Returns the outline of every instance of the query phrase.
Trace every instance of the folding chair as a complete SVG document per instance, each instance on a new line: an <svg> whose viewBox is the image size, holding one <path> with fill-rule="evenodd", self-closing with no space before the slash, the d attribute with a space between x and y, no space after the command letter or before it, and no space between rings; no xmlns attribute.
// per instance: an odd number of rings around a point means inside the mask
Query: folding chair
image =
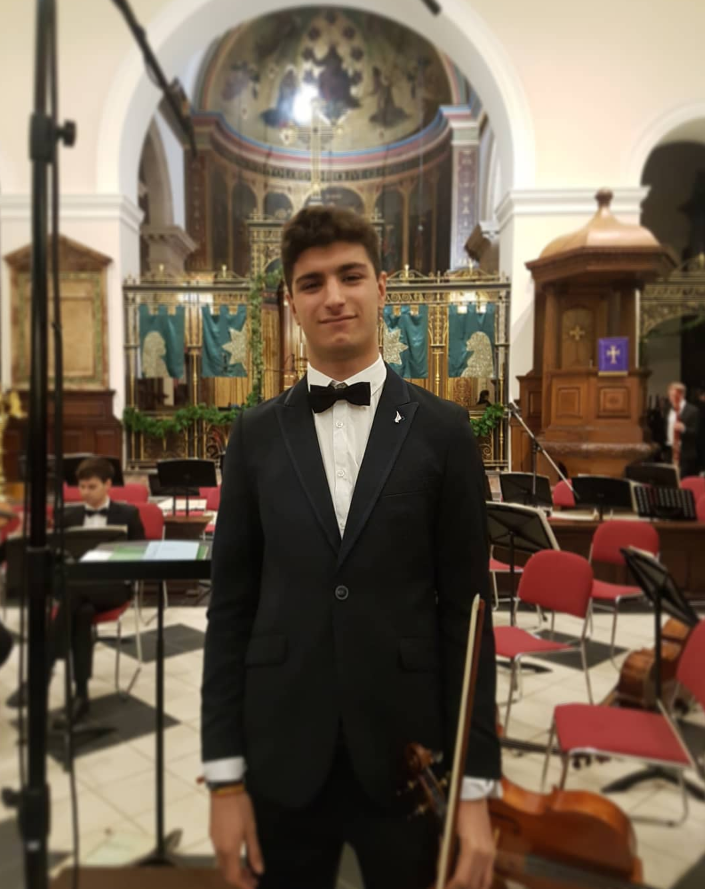
<svg viewBox="0 0 705 889"><path fill-rule="evenodd" d="M560 551L544 550L533 555L526 565L519 584L518 599L552 612L551 627L551 637L554 631L555 613L563 613L583 619L582 632L577 644L585 676L589 702L593 701L585 647L593 574L591 566L587 560L575 554ZM504 731L507 732L515 687L520 670L522 658L534 655L553 655L576 649L575 643L560 643L550 639L546 639L515 626L495 627L494 633L497 657L508 658L511 666L509 691L504 720ZM521 698L523 689L519 688L518 702Z"/></svg>
<svg viewBox="0 0 705 889"><path fill-rule="evenodd" d="M633 820L639 820L671 826L681 825L688 815L688 798L684 770L692 767L704 781L703 769L690 753L676 724L662 703L658 701L659 712L580 704L556 706L544 763L542 784L545 784L549 761L555 738L562 760L561 789L565 786L570 759L575 756L584 755L595 757L598 765L602 757L641 762L654 768L654 778L664 771L676 772L683 797L683 815L676 821L632 816ZM701 707L705 707L705 621L700 621L690 634L678 665L677 680L698 702Z"/></svg>
<svg viewBox="0 0 705 889"><path fill-rule="evenodd" d="M622 520L605 521L597 527L593 535L589 557L590 563L601 562L621 566L627 565L621 551L629 545L657 556L660 548L658 533L653 525L645 522ZM607 582L595 579L591 595L594 607L613 610L613 618L610 647L610 659L615 667L614 653L617 623L620 604L623 600L634 600L644 597L641 588L634 586Z"/></svg>

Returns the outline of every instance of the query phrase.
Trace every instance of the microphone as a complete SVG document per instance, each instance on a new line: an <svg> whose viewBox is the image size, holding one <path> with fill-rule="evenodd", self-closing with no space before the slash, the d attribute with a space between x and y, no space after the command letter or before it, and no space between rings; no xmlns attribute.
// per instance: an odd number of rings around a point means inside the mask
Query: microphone
<svg viewBox="0 0 705 889"><path fill-rule="evenodd" d="M433 15L439 15L442 11L439 3L434 0L421 0L424 4L429 10Z"/></svg>

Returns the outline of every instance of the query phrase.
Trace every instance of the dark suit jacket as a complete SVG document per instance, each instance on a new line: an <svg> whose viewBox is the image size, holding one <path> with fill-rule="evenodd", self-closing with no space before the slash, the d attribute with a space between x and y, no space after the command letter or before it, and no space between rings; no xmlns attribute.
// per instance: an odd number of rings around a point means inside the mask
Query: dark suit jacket
<svg viewBox="0 0 705 889"><path fill-rule="evenodd" d="M138 509L134 505L121 502L117 502L110 500L107 522L110 525L126 525L128 540L141 540L145 538L145 534ZM74 507L67 508L65 512L64 528L79 527L83 525L85 518L85 506L81 505Z"/></svg>
<svg viewBox="0 0 705 889"><path fill-rule="evenodd" d="M275 399L243 413L234 424L226 453L222 494L212 554L212 594L208 617L202 697L202 738L204 761L245 755L248 785L253 791L288 806L302 806L312 799L327 777L341 729L359 780L378 802L390 804L399 785L398 764L405 745L412 740L444 753L451 768L472 597L479 592L487 602L478 684L465 774L487 778L500 778L500 751L495 729L495 653L489 599L488 553L482 465L466 411L406 382L389 368L341 541L304 381ZM397 410L405 419L395 424Z"/></svg>

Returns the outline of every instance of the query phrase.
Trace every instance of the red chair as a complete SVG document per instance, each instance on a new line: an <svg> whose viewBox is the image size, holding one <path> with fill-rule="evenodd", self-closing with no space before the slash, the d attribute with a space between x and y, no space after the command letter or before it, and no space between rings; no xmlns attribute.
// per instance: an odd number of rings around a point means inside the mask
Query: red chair
<svg viewBox="0 0 705 889"><path fill-rule="evenodd" d="M98 627L112 623L116 625L116 651L115 674L115 689L121 696L126 697L132 689L142 669L143 659L138 613L134 600L110 610L96 613L92 619L95 641L100 641ZM137 666L127 686L123 691L120 686L120 660L122 640L122 619L130 607L132 603L135 621L135 638L137 657ZM54 605L52 609L52 621L56 618L58 606Z"/></svg>
<svg viewBox="0 0 705 889"><path fill-rule="evenodd" d="M576 504L574 494L571 486L561 479L553 489L552 494L553 505L556 507L569 508L575 508Z"/></svg>
<svg viewBox="0 0 705 889"><path fill-rule="evenodd" d="M621 566L626 564L620 549L632 546L658 556L660 546L658 533L652 524L645 522L618 520L604 522L596 528L593 536L589 558L591 563L600 562ZM594 580L592 594L593 606L605 609L612 609L614 614L612 628L610 650L610 658L614 664L614 650L620 602L626 599L634 600L643 597L640 587Z"/></svg>
<svg viewBox="0 0 705 889"><path fill-rule="evenodd" d="M705 494L697 500L696 507L696 512L698 521L705 522Z"/></svg>
<svg viewBox="0 0 705 889"><path fill-rule="evenodd" d="M129 483L123 486L113 486L110 491L111 500L128 502L134 505L143 504L147 503L149 498L149 491L146 485L138 483Z"/></svg>
<svg viewBox="0 0 705 889"><path fill-rule="evenodd" d="M705 496L705 477L699 476L688 476L680 480L680 485L681 489L690 490L692 491L696 503L701 497Z"/></svg>
<svg viewBox="0 0 705 889"><path fill-rule="evenodd" d="M201 497L203 497L205 491L206 505L206 511L210 511L217 512L219 508L221 490L220 486L213 488L200 488Z"/></svg>
<svg viewBox="0 0 705 889"><path fill-rule="evenodd" d="M704 781L703 771L689 752L676 723L659 701L660 712L580 704L561 705L555 708L552 728L548 742L542 780L545 785L549 760L556 737L563 765L560 787L564 787L571 757L586 754L599 764L601 757L641 761L657 768L677 771L682 790L684 807L683 816L678 822L665 822L671 826L682 823L688 812L688 801L683 771L692 767ZM705 709L705 619L696 625L686 642L677 670L677 680Z"/></svg>
<svg viewBox="0 0 705 889"><path fill-rule="evenodd" d="M64 483L63 489L64 497L64 501L67 503L78 502L82 502L82 498L78 486L70 486Z"/></svg>
<svg viewBox="0 0 705 889"><path fill-rule="evenodd" d="M583 628L577 646L580 651L587 687L589 702L593 701L585 650L586 634L590 607L593 572L590 563L580 555L554 550L544 550L533 555L525 566L518 590L518 599L552 613L551 636L554 630L555 613L562 613L583 619ZM504 731L507 732L517 675L521 678L520 668L522 658L534 655L551 655L573 650L577 647L572 643L561 643L546 639L515 626L495 627L496 656L509 659L511 667L510 685L504 720Z"/></svg>

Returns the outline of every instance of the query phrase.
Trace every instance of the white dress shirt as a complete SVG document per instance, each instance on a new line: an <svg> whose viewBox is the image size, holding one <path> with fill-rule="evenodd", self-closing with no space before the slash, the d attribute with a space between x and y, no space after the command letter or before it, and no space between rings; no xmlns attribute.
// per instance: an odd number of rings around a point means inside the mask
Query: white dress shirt
<svg viewBox="0 0 705 889"><path fill-rule="evenodd" d="M343 381L335 381L309 365L307 371L308 385L328 386L332 382L345 382L348 386L358 382L370 382L371 405L354 405L344 400L337 401L329 410L314 414L314 422L325 471L330 489L341 538L344 532L357 478L387 374L386 366L381 355L374 364L357 374ZM206 780L212 782L241 780L245 771L244 757L237 757L203 763ZM465 777L460 793L463 800L474 800L501 795L501 786L498 781Z"/></svg>
<svg viewBox="0 0 705 889"><path fill-rule="evenodd" d="M107 516L101 515L85 515L84 517L83 528L99 528L106 527L108 523L108 519ZM110 502L110 498L106 498L103 504L96 508L96 511L109 508ZM91 509L93 508L84 505L86 509Z"/></svg>
<svg viewBox="0 0 705 889"><path fill-rule="evenodd" d="M686 404L686 400L683 398L678 412L671 406L668 417L667 424L667 446L673 447L675 434L675 424L678 418L679 419Z"/></svg>

